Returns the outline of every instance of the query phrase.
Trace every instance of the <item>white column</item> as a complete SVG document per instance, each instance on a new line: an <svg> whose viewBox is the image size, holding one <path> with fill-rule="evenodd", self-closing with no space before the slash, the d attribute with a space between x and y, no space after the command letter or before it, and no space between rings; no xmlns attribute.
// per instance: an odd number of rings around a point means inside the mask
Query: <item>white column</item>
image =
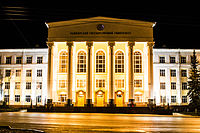
<svg viewBox="0 0 200 133"><path fill-rule="evenodd" d="M152 101L153 97L153 50L154 42L148 42L147 47L148 45L148 81L149 95L149 99L151 99Z"/></svg>
<svg viewBox="0 0 200 133"><path fill-rule="evenodd" d="M108 42L109 50L109 102L108 106L115 106L114 101L114 67L113 63L114 59L114 52L113 48L115 44L115 42Z"/></svg>
<svg viewBox="0 0 200 133"><path fill-rule="evenodd" d="M87 64L86 79L86 106L90 106L88 107L92 106L92 75L93 77L92 72L92 67L93 63L92 58L92 50L93 42L86 42L87 48Z"/></svg>
<svg viewBox="0 0 200 133"><path fill-rule="evenodd" d="M68 50L68 93L67 91L68 97L67 102L67 106L72 106L72 89L73 75L73 67L72 69L73 63L73 47L72 49L73 45L73 42L67 42Z"/></svg>
<svg viewBox="0 0 200 133"><path fill-rule="evenodd" d="M128 47L129 47L128 56L128 71L129 75L128 79L129 85L129 105L130 107L133 106L134 102L134 53L133 55L134 47L135 43L133 42L129 42Z"/></svg>

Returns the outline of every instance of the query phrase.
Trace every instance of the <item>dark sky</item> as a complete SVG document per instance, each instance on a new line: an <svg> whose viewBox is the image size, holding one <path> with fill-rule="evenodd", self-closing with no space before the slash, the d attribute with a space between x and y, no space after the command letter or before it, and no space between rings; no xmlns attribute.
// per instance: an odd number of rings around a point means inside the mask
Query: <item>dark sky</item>
<svg viewBox="0 0 200 133"><path fill-rule="evenodd" d="M200 15L199 10L198 3L175 3L146 3L132 3L134 2L129 3L121 1L117 3L109 3L105 1L96 1L93 3L83 3L76 4L79 2L75 0L75 3L62 3L59 1L56 3L50 3L48 0L47 3L43 3L32 2L28 0L25 2L21 0L15 1L0 1L0 44L0 48L25 48L42 47L46 47L47 32L47 28L44 22L49 22L75 19L92 17L99 16L112 17L126 19L131 19L158 22L154 28L154 39L156 44L155 47L178 48L200 48Z"/></svg>

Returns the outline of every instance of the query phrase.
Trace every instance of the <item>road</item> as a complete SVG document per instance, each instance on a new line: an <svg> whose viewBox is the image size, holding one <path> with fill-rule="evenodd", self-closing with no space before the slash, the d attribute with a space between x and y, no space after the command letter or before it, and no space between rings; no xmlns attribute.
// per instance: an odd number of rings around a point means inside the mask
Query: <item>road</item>
<svg viewBox="0 0 200 133"><path fill-rule="evenodd" d="M18 112L5 112L0 114L0 125L9 125L14 128L35 129L42 130L46 132L56 132L79 133L86 132L92 133L109 132L113 133L122 132L180 132L200 132L200 117L196 117L183 115L178 115L174 116L170 115L161 115L139 114L120 114L86 113L40 113Z"/></svg>

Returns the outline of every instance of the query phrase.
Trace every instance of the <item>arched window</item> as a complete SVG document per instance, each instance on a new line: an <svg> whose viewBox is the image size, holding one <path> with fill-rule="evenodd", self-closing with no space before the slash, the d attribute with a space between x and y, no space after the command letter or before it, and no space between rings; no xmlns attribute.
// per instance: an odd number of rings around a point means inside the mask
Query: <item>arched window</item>
<svg viewBox="0 0 200 133"><path fill-rule="evenodd" d="M134 72L137 73L142 73L142 56L140 52L136 51L134 54Z"/></svg>
<svg viewBox="0 0 200 133"><path fill-rule="evenodd" d="M124 73L124 53L120 51L118 51L117 53L116 51L115 58L115 73Z"/></svg>
<svg viewBox="0 0 200 133"><path fill-rule="evenodd" d="M68 57L68 53L66 51L62 51L59 56L59 72L62 73L67 73Z"/></svg>
<svg viewBox="0 0 200 133"><path fill-rule="evenodd" d="M77 68L77 72L80 73L85 73L86 71L86 53L84 51L80 51L78 54Z"/></svg>
<svg viewBox="0 0 200 133"><path fill-rule="evenodd" d="M96 54L96 72L99 73L105 72L105 53L102 51L98 51Z"/></svg>

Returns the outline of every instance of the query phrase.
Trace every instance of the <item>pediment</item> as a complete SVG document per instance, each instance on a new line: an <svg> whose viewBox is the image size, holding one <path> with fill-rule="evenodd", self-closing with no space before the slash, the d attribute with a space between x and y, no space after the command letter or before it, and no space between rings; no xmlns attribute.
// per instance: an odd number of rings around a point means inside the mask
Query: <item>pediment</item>
<svg viewBox="0 0 200 133"><path fill-rule="evenodd" d="M113 40L120 41L128 41L133 40L137 41L139 39L140 41L145 40L149 41L150 39L152 42L153 32L152 25L155 23L142 21L135 20L121 19L102 17L92 17L94 18L81 19L65 21L56 22L48 23L49 27L48 34L48 41L89 41L115 41ZM140 39L143 38L142 40Z"/></svg>

